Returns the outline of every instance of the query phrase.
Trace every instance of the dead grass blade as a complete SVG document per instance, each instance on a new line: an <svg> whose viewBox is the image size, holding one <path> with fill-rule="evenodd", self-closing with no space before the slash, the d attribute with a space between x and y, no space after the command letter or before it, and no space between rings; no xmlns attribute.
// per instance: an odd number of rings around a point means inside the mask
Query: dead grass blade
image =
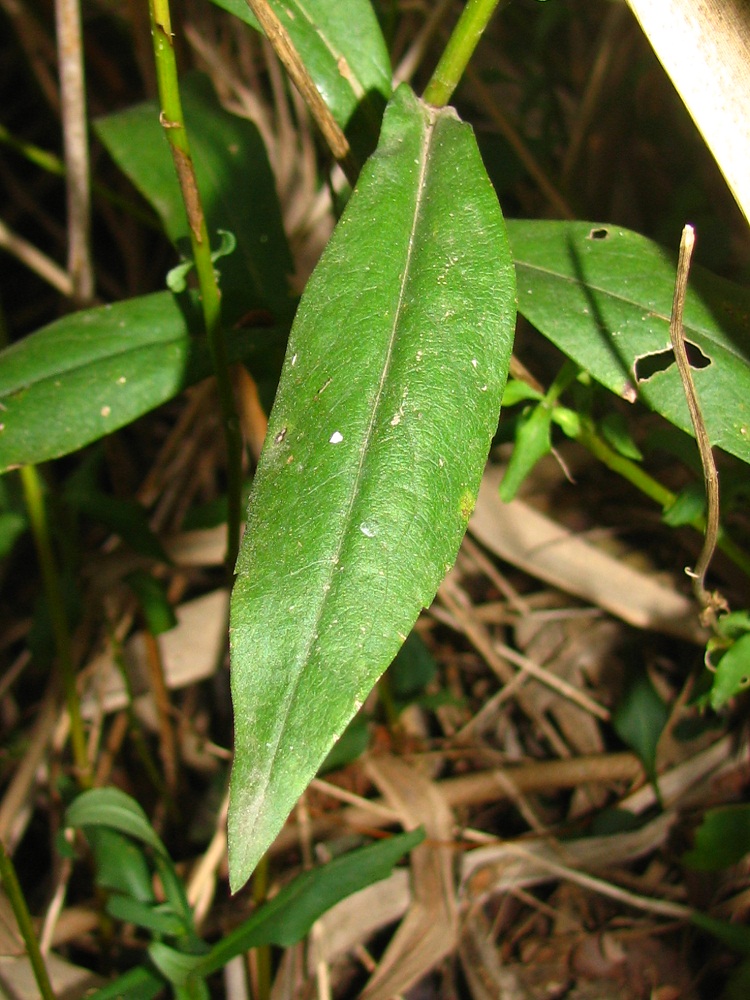
<svg viewBox="0 0 750 1000"><path fill-rule="evenodd" d="M504 505L499 498L498 489L502 473L498 468L489 466L485 473L470 526L470 533L496 555L533 576L596 605L636 627L658 631L703 644L706 638L699 624L693 604L684 596L656 582L651 576L626 565L570 532L518 499Z"/></svg>
<svg viewBox="0 0 750 1000"><path fill-rule="evenodd" d="M455 947L458 927L457 909L453 872L453 850L451 844L454 828L453 816L437 786L418 771L397 758L385 756L368 759L366 770L389 802L399 813L406 830L424 826L428 839L411 854L413 899L405 917L362 995L362 1000L389 1000L395 994L404 991L421 978Z"/></svg>

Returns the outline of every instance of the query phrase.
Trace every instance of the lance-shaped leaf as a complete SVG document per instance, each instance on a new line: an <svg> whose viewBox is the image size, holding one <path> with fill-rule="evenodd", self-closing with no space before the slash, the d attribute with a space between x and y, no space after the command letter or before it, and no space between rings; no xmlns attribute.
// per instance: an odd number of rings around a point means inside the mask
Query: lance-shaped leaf
<svg viewBox="0 0 750 1000"><path fill-rule="evenodd" d="M254 484L232 601L231 636L235 745L229 824L231 884L236 891L245 881L331 747L396 652L454 560L471 512L500 408L514 329L514 274L501 213L471 132L450 109L433 110L402 86L387 109L379 147L365 167L345 213L307 287L293 327L264 451Z"/></svg>
<svg viewBox="0 0 750 1000"><path fill-rule="evenodd" d="M70 314L37 331L0 352L0 473L25 463L37 463L68 454L124 426L176 395L182 388L210 374L212 368L205 339L195 336L197 305L194 295L178 297L162 292ZM283 329L232 330L226 344L230 360L244 359L251 363L262 389L275 380L280 364Z"/></svg>
<svg viewBox="0 0 750 1000"><path fill-rule="evenodd" d="M692 423L670 342L669 325L674 287L676 257L645 237L619 227L578 222L512 220L507 224L517 268L519 311L549 339L606 387L632 401L638 396L673 424L692 434ZM692 267L684 313L684 331L694 380L711 442L750 463L750 291L696 266Z"/></svg>

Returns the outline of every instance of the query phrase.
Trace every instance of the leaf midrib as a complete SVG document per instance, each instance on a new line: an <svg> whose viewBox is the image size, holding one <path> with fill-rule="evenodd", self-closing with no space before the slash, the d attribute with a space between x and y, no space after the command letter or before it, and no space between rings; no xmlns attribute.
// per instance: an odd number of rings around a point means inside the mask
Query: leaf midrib
<svg viewBox="0 0 750 1000"><path fill-rule="evenodd" d="M184 343L188 343L193 339L188 332L174 334L167 339L153 339L125 349L94 356L87 360L54 370L49 371L40 377L21 382L10 388L0 388L0 399L4 399L17 393L38 387L44 383L60 377L67 377L83 371L89 367L124 358L131 354L156 348L170 347Z"/></svg>
<svg viewBox="0 0 750 1000"><path fill-rule="evenodd" d="M554 279L563 281L582 289L589 289L622 304L641 310L646 307L644 303L624 296L607 288L563 273L543 266L531 263L522 259L515 258L516 267L522 267L535 272L549 276ZM724 340L717 340L712 330L689 320L683 324L685 329L703 335L707 341L718 348L724 350L747 366L747 359ZM669 324L670 316L658 310L649 309L649 314L655 318L662 320ZM522 299L519 294L519 304Z"/></svg>
<svg viewBox="0 0 750 1000"><path fill-rule="evenodd" d="M353 510L361 487L363 467L367 457L386 381L390 370L394 346L402 312L405 290L409 281L414 245L414 241L422 206L429 151L438 117L437 112L426 108L428 117L425 126L412 226L409 238L407 253L385 360L369 424L366 430L356 473L353 479L351 493L347 509L342 519L338 542L323 582L330 583L333 578L344 544L350 533ZM332 590L321 587L321 596L314 617L309 619L308 636L303 650L297 660L300 665L297 670L297 676L289 687L288 693L276 716L278 722L274 744L259 793L259 797L265 797L276 762L282 737L297 694L305 667L309 662L312 647L319 633L318 628L322 619ZM257 828L260 815L257 811L252 827Z"/></svg>

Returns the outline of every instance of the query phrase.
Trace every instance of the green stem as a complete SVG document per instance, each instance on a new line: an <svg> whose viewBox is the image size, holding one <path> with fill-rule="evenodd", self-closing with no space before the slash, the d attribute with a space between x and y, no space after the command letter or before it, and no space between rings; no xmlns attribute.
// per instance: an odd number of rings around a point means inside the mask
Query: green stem
<svg viewBox="0 0 750 1000"><path fill-rule="evenodd" d="M40 476L35 466L29 465L21 467L20 472L26 507L40 565L42 576L70 720L71 743L79 785L84 789L93 785L77 688L70 633L62 592L60 577L52 548Z"/></svg>
<svg viewBox="0 0 750 1000"><path fill-rule="evenodd" d="M0 878L13 911L26 948L35 978L43 1000L55 1000L52 987L21 886L18 880L13 862L6 850L4 843L0 840Z"/></svg>
<svg viewBox="0 0 750 1000"><path fill-rule="evenodd" d="M239 545L241 514L241 469L242 447L239 426L233 395L221 317L221 298L213 263L206 222L199 193L182 109L168 0L149 0L155 61L161 108L160 120L170 144L187 216L205 326L216 379L227 452L228 521L227 528L227 565L234 566Z"/></svg>
<svg viewBox="0 0 750 1000"><path fill-rule="evenodd" d="M612 449L603 438L599 436L587 422L582 420L576 439L607 467L627 480L644 494L656 502L663 510L669 508L677 499L676 495L645 472L641 466ZM722 528L719 528L718 548L750 578L750 555L733 541ZM702 535L705 531L705 516L696 516L688 524Z"/></svg>
<svg viewBox="0 0 750 1000"><path fill-rule="evenodd" d="M449 101L497 5L500 0L468 0L444 51L423 95L424 101L436 107L444 107Z"/></svg>
<svg viewBox="0 0 750 1000"><path fill-rule="evenodd" d="M268 1000L271 994L272 975L271 970L271 954L269 945L261 945L256 947L255 954L257 977L257 1000ZM262 857L253 874L252 887L253 900L257 909L267 901L269 874L269 862L268 853Z"/></svg>

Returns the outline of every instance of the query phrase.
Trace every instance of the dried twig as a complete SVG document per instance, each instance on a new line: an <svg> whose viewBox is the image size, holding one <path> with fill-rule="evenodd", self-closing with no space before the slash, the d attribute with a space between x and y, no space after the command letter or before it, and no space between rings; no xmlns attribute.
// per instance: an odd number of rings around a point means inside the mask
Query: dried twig
<svg viewBox="0 0 750 1000"><path fill-rule="evenodd" d="M347 139L315 85L289 34L270 5L266 0L246 0L263 29L268 39L293 82L303 97L333 155L341 165L351 183L354 183L358 171Z"/></svg>
<svg viewBox="0 0 750 1000"><path fill-rule="evenodd" d="M706 526L704 544L694 570L687 571L693 580L693 587L696 598L704 608L704 624L708 624L718 609L727 606L722 598L708 593L705 588L705 576L716 547L719 530L719 485L718 474L695 386L686 350L683 326L683 316L690 266L695 239L695 232L692 226L686 225L682 231L670 324L670 337L678 369L680 374L702 464L707 503Z"/></svg>
<svg viewBox="0 0 750 1000"><path fill-rule="evenodd" d="M79 0L55 0L62 119L66 172L68 239L68 271L73 285L73 298L81 305L90 303L94 293L94 279L90 245L91 215L91 202L81 17Z"/></svg>

